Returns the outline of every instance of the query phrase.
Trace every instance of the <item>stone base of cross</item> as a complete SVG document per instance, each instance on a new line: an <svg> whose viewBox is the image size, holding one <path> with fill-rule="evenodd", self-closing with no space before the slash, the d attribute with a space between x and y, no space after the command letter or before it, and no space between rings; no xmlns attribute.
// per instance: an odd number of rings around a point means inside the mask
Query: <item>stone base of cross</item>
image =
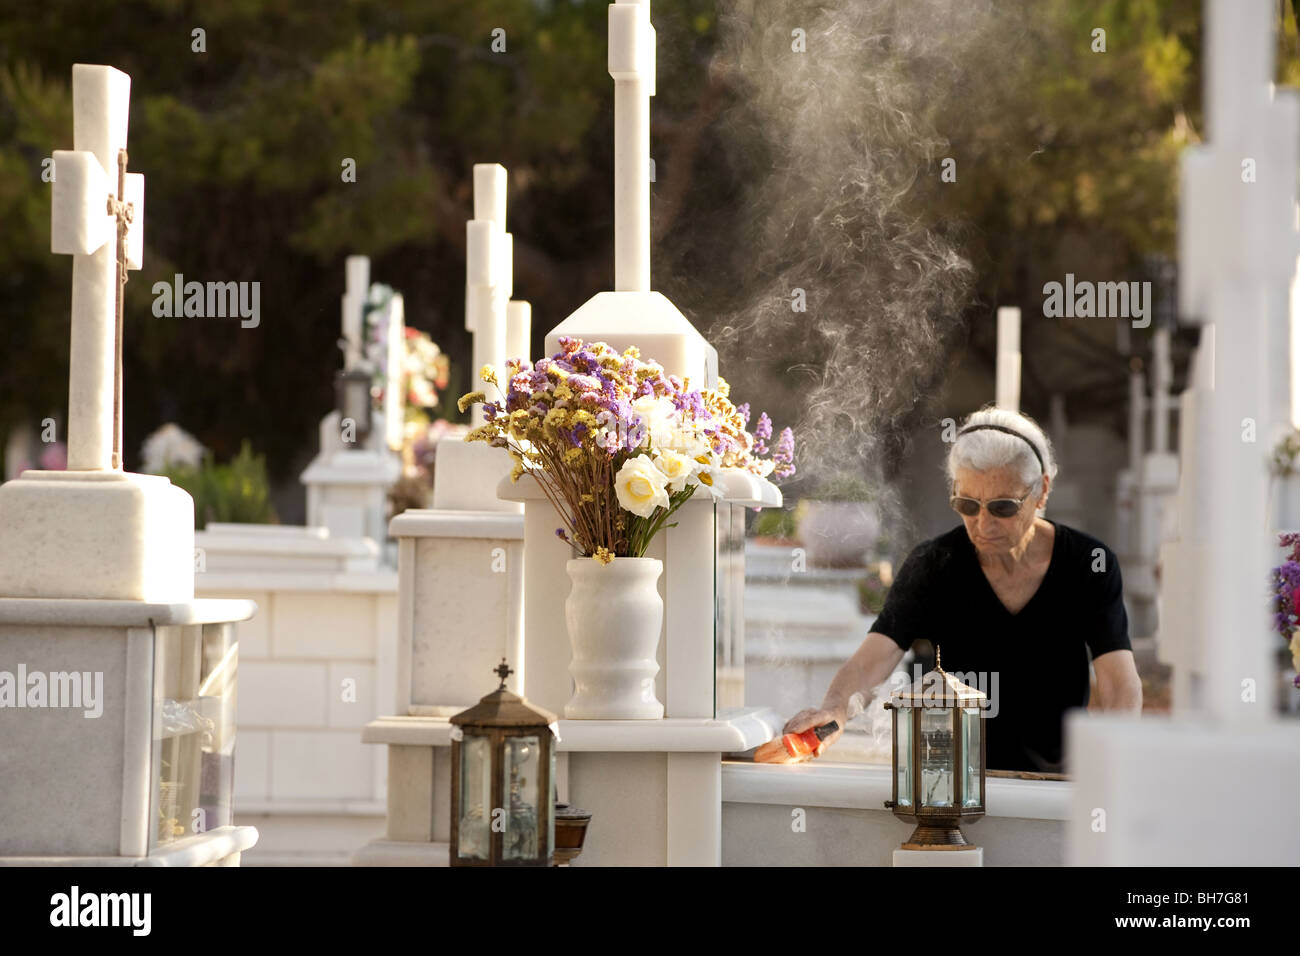
<svg viewBox="0 0 1300 956"><path fill-rule="evenodd" d="M0 487L0 598L61 598L141 601L171 605L194 597L194 505L191 496L164 477L111 471L29 471Z"/></svg>
<svg viewBox="0 0 1300 956"><path fill-rule="evenodd" d="M67 472L29 471L0 487L0 597L107 599L173 603L193 598L193 500L163 477L125 473L121 466L121 306L126 270L140 268L143 249L143 176L125 173L130 77L108 66L77 64L73 66L74 151L54 151L51 251L73 256Z"/></svg>

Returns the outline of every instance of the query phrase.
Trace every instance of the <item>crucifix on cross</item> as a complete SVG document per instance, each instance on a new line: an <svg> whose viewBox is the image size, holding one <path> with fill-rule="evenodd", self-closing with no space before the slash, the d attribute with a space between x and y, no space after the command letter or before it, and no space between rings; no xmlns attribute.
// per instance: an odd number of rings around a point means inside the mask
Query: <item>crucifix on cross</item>
<svg viewBox="0 0 1300 956"><path fill-rule="evenodd" d="M77 64L73 65L74 151L54 150L51 248L54 253L74 255L68 421L68 471L122 470L122 384L123 297L127 271L142 267L144 176L126 172L130 77L109 66ZM109 170L116 170L115 184Z"/></svg>

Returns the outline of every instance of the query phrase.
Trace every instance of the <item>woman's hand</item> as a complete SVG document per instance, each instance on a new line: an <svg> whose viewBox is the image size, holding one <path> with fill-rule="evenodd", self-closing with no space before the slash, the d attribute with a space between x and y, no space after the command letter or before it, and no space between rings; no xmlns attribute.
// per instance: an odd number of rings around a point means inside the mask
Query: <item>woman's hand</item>
<svg viewBox="0 0 1300 956"><path fill-rule="evenodd" d="M831 702L825 702L821 708L809 708L802 710L789 719L784 726L782 733L799 733L835 721L838 725L837 729L820 742L814 755L819 756L838 739L843 732L847 721L847 706Z"/></svg>
<svg viewBox="0 0 1300 956"><path fill-rule="evenodd" d="M854 716L863 709L868 701L864 696L864 689L876 688L887 679L904 654L902 648L888 636L874 631L869 633L853 656L839 669L826 694L821 707L802 710L787 721L782 733L797 733L835 721L838 728L820 743L814 755L821 756L840 736L846 726L851 702ZM755 756L756 761L764 762L782 757L768 743L759 748L764 757Z"/></svg>

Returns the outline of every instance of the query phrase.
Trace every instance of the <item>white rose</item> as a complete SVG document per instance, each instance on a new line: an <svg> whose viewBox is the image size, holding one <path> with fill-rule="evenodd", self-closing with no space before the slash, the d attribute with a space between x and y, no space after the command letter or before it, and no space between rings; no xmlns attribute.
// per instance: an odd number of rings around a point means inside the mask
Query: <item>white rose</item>
<svg viewBox="0 0 1300 956"><path fill-rule="evenodd" d="M707 436L695 426L686 427L674 427L667 441L660 442L656 446L681 453L690 459L694 459L699 455L711 451Z"/></svg>
<svg viewBox="0 0 1300 956"><path fill-rule="evenodd" d="M616 496L621 507L639 517L649 517L659 507L667 508L670 504L666 491L667 477L655 465L648 456L643 454L628 460L621 466L615 477Z"/></svg>
<svg viewBox="0 0 1300 956"><path fill-rule="evenodd" d="M657 452L657 456L654 461L656 466L666 477L668 490L674 493L684 490L688 482L695 474L699 466L697 462L679 452L667 449L662 449Z"/></svg>
<svg viewBox="0 0 1300 956"><path fill-rule="evenodd" d="M671 439L673 434L677 429L679 414L671 399L663 396L643 396L631 402L631 409L641 417L649 433L652 445L657 448L666 445Z"/></svg>

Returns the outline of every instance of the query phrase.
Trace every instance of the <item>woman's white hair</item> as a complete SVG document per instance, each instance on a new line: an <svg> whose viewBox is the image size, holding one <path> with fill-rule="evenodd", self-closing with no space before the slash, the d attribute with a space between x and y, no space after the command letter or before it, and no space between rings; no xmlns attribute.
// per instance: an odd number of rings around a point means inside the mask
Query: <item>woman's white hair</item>
<svg viewBox="0 0 1300 956"><path fill-rule="evenodd" d="M1029 487L1030 498L1041 494L1043 474L1054 481L1057 473L1056 459L1049 439L1036 422L1027 415L990 404L973 413L962 423L960 430L973 425L996 425L1012 429L1033 443L1044 461L1042 469L1031 447L1022 438L993 429L983 429L961 435L955 440L947 456L946 469L950 484L954 483L958 469L984 471L1008 467L1014 467L1022 484ZM1040 516L1044 509L1037 509Z"/></svg>

